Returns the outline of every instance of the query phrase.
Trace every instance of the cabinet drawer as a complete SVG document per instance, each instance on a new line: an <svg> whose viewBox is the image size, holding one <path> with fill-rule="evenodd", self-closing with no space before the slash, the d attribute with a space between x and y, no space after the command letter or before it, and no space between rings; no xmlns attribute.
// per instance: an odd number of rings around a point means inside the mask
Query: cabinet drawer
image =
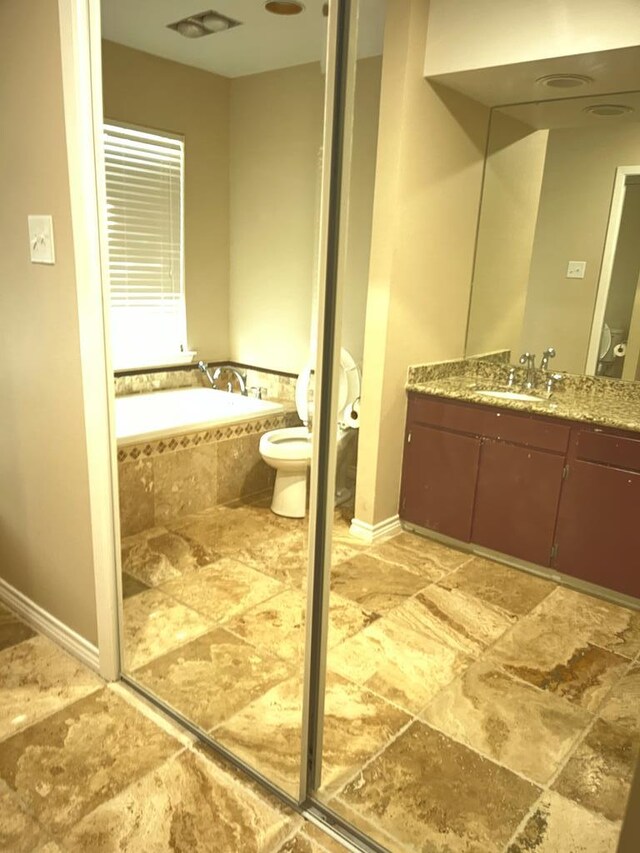
<svg viewBox="0 0 640 853"><path fill-rule="evenodd" d="M421 425L432 426L453 431L477 435L482 435L484 421L486 417L486 410L483 406L471 405L443 400L435 397L419 396L410 396L408 410L408 426Z"/></svg>
<svg viewBox="0 0 640 853"><path fill-rule="evenodd" d="M576 459L583 461L597 463L640 473L640 437L637 439L630 437L612 435L599 431L579 430L576 441Z"/></svg>
<svg viewBox="0 0 640 853"><path fill-rule="evenodd" d="M568 448L571 430L571 426L558 423L534 416L519 416L502 411L492 412L487 413L484 422L484 435L487 437L525 446L565 454Z"/></svg>

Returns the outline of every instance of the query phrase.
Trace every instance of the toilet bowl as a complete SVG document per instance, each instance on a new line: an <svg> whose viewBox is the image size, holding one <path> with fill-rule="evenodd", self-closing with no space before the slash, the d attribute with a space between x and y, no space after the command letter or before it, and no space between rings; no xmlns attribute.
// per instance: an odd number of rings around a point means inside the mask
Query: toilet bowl
<svg viewBox="0 0 640 853"><path fill-rule="evenodd" d="M311 434L307 425L313 413L309 400L313 370L308 365L299 376L296 385L296 407L304 426L274 430L262 435L259 445L260 454L266 463L277 471L271 508L274 513L285 517L302 518L306 513L306 492L307 472L311 459ZM357 366L349 353L342 348L337 418L338 440L337 452L339 468L343 448L347 445L352 431L359 426L357 410L360 394L360 375Z"/></svg>

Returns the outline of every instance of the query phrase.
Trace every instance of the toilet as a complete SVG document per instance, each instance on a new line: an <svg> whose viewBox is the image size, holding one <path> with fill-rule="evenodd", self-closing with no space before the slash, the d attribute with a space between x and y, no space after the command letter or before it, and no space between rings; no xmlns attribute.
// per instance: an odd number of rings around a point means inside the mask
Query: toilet
<svg viewBox="0 0 640 853"><path fill-rule="evenodd" d="M306 513L306 490L307 473L311 460L311 434L308 427L313 404L309 401L313 371L312 366L307 366L298 377L296 384L296 408L304 426L274 430L266 433L260 439L259 450L264 461L277 471L271 508L274 513L285 517L302 518ZM352 356L343 348L341 352L337 418L338 434L337 456L339 472L344 466L340 464L346 447L353 436L353 430L359 426L358 414L361 384L360 373Z"/></svg>

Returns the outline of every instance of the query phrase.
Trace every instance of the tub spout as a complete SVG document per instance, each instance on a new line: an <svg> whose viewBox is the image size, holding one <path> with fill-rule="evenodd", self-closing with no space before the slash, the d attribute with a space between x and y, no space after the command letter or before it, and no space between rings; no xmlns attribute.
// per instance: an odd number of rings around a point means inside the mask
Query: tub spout
<svg viewBox="0 0 640 853"><path fill-rule="evenodd" d="M240 389L240 393L244 396L248 396L247 383L247 378L246 373L243 373L232 365L221 365L216 368L213 375L213 382L217 381L223 371L226 371L234 374L237 379Z"/></svg>

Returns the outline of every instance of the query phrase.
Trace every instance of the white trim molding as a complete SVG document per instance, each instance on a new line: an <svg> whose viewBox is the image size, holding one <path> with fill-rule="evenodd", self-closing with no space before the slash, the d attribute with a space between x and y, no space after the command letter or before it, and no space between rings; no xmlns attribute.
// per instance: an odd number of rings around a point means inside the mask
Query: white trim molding
<svg viewBox="0 0 640 853"><path fill-rule="evenodd" d="M55 642L89 668L98 673L100 669L98 648L33 601L6 581L0 577L0 601L2 601L29 625Z"/></svg>
<svg viewBox="0 0 640 853"><path fill-rule="evenodd" d="M640 165L617 166L602 262L598 283L596 300L592 322L586 366L586 373L596 375L599 357L600 343L605 317L623 211L625 197L628 178L640 175Z"/></svg>
<svg viewBox="0 0 640 853"><path fill-rule="evenodd" d="M119 560L119 530L117 514L117 472L115 432L113 426L113 374L108 346L108 315L105 289L101 286L107 275L104 246L106 231L100 228L100 216L106 209L106 194L102 153L102 129L103 123L100 38L100 0L58 0L65 118L80 340L80 349L89 485L100 673L107 680L116 680L120 675L118 574Z"/></svg>
<svg viewBox="0 0 640 853"><path fill-rule="evenodd" d="M351 535L371 544L394 535L402 531L402 527L399 516L396 514L374 525L369 524L358 519L354 518L351 523L350 530Z"/></svg>

